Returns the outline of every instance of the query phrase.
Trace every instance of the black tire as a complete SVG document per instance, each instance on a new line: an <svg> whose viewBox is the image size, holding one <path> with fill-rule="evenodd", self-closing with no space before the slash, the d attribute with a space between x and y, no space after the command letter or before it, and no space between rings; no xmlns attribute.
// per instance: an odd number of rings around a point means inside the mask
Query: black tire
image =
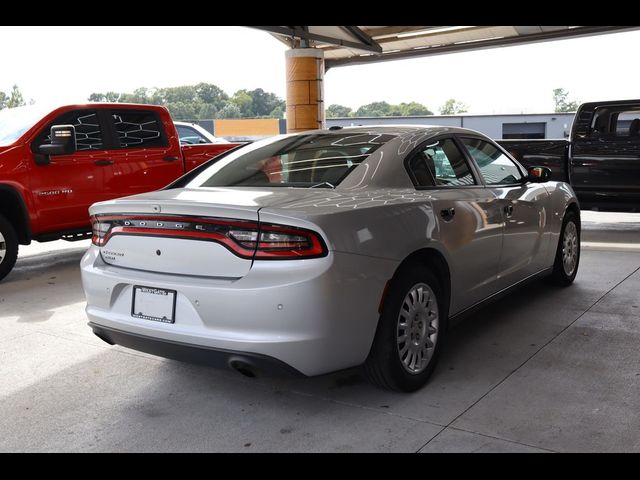
<svg viewBox="0 0 640 480"><path fill-rule="evenodd" d="M9 274L9 273L13 268L17 259L18 251L18 240L16 232L12 225L8 222L4 216L0 215L0 281Z"/></svg>
<svg viewBox="0 0 640 480"><path fill-rule="evenodd" d="M564 217L559 239L552 273L549 279L555 284L561 286L568 286L573 282L577 274L580 257L580 224L578 215L573 211L568 211ZM564 261L565 257L565 247L568 247L566 251L575 253L575 265L568 272ZM576 242L571 237L572 228L570 224L574 224L575 230ZM565 246L565 242L571 244Z"/></svg>
<svg viewBox="0 0 640 480"><path fill-rule="evenodd" d="M448 306L444 300L448 296L444 295L442 282L425 266L412 266L399 273L392 282L383 305L383 309L371 349L364 366L365 376L373 383L383 388L397 391L410 392L417 390L426 384L436 365L445 337L447 326ZM401 356L399 340L400 330L406 335L411 333L409 328L403 329L399 326L401 310L410 291L420 284L426 284L434 294L438 313L437 334L434 338L434 344L431 356L426 366L421 363L422 369L418 372L410 373ZM433 305L426 300L427 310L432 311ZM431 321L424 321L431 326ZM416 322L416 327L423 324Z"/></svg>

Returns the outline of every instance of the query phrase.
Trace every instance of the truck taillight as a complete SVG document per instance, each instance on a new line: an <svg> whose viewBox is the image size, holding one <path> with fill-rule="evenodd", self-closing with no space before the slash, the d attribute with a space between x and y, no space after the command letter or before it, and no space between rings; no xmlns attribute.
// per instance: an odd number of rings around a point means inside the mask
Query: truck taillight
<svg viewBox="0 0 640 480"><path fill-rule="evenodd" d="M315 232L302 228L272 224L260 224L254 221L178 216L143 216L135 215L101 216L91 216L93 234L91 243L102 248L114 235L142 235L212 241L221 244L237 256L247 259L263 259L267 260L313 258L327 256L327 249L321 237Z"/></svg>

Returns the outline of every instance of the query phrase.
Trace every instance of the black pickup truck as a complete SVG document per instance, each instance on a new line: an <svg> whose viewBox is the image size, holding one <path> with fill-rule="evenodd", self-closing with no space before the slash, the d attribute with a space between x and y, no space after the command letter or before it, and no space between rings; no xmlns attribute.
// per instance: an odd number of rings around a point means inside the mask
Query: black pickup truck
<svg viewBox="0 0 640 480"><path fill-rule="evenodd" d="M585 103L578 108L573 122L569 139L547 140L498 140L500 144L525 166L546 166L552 170L552 180L561 180L571 184L577 195L582 209L640 211L640 100L622 100Z"/></svg>

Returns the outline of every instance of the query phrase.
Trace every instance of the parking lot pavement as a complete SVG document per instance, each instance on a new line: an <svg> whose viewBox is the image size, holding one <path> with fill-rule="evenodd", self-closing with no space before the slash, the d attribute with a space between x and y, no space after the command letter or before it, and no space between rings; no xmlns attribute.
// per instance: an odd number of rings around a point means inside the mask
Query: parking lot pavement
<svg viewBox="0 0 640 480"><path fill-rule="evenodd" d="M382 391L366 383L355 369L310 379L246 378L236 373L176 362L104 344L87 327L78 264L87 242L77 244L55 243L23 248L15 270L0 285L0 401L4 409L0 421L0 451L318 451L451 452L640 451L640 357L636 354L640 338L640 241L640 216L616 218L596 214L583 216L583 255L575 284L562 290L541 282L534 283L485 308L450 332L447 348L428 386L412 395Z"/></svg>

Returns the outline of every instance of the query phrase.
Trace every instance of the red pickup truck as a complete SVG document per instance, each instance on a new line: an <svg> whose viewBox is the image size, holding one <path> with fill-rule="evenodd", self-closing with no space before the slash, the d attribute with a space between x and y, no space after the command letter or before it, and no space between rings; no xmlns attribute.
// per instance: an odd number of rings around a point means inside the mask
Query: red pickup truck
<svg viewBox="0 0 640 480"><path fill-rule="evenodd" d="M96 103L47 109L34 105L0 111L0 280L10 272L16 261L19 244L28 245L32 240L47 241L59 239L76 240L91 237L91 227L87 208L95 202L159 189L209 159L238 146L240 144L206 144L180 145L178 134L167 109L161 106L130 104Z"/></svg>

